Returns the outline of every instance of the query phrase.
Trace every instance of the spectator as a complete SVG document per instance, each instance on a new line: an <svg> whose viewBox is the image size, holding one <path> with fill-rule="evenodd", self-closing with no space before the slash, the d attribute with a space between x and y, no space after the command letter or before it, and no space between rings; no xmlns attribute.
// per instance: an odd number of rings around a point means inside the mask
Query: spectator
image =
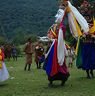
<svg viewBox="0 0 95 96"><path fill-rule="evenodd" d="M13 59L17 61L17 49L13 44L12 51L12 55Z"/></svg>
<svg viewBox="0 0 95 96"><path fill-rule="evenodd" d="M41 64L44 60L44 48L41 42L39 41L38 41L35 47L35 60L37 67L37 69L40 69L41 68Z"/></svg>
<svg viewBox="0 0 95 96"><path fill-rule="evenodd" d="M30 71L30 69L32 61L33 48L32 42L30 37L25 45L24 51L26 55L26 62L24 70L26 70L27 69L27 65L28 67L28 71Z"/></svg>

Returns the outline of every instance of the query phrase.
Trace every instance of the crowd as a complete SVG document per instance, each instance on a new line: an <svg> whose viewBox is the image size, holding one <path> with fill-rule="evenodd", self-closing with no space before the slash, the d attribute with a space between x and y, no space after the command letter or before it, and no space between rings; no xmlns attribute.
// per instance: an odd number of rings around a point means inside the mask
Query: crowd
<svg viewBox="0 0 95 96"><path fill-rule="evenodd" d="M2 45L1 47L4 53L5 57L9 62L11 57L12 58L14 58L12 59L17 61L18 53L17 47L14 45L8 44L4 44L6 45Z"/></svg>

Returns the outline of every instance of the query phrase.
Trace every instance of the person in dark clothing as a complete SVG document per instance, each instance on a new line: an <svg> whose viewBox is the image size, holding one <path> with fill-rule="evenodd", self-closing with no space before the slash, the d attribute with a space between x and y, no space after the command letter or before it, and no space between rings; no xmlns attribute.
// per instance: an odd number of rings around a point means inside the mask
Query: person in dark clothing
<svg viewBox="0 0 95 96"><path fill-rule="evenodd" d="M43 63L44 59L44 48L41 42L39 41L38 41L35 47L35 60L37 67L37 69L40 69L41 67L41 63Z"/></svg>
<svg viewBox="0 0 95 96"><path fill-rule="evenodd" d="M12 51L12 55L13 59L17 61L17 49L13 44Z"/></svg>

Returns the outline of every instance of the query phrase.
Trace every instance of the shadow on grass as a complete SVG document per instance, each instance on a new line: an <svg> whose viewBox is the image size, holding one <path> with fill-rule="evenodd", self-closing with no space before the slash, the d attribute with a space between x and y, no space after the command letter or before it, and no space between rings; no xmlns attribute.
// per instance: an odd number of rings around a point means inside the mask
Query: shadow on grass
<svg viewBox="0 0 95 96"><path fill-rule="evenodd" d="M0 88L3 87L5 87L9 85L5 83L4 83L0 83Z"/></svg>
<svg viewBox="0 0 95 96"><path fill-rule="evenodd" d="M58 85L52 84L54 85L48 85L48 88L61 88L65 86Z"/></svg>
<svg viewBox="0 0 95 96"><path fill-rule="evenodd" d="M56 89L60 88L58 89L66 87L67 84L63 85L63 86L60 84L55 84L49 85L49 84L45 87L43 88L48 89Z"/></svg>
<svg viewBox="0 0 95 96"><path fill-rule="evenodd" d="M86 81L95 79L95 78L91 78L83 77L79 77L77 78L73 78L79 81Z"/></svg>

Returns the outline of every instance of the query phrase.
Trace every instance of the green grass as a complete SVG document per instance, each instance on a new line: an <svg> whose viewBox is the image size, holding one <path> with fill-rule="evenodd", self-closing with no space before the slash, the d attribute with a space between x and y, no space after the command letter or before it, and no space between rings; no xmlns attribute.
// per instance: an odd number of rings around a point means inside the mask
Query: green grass
<svg viewBox="0 0 95 96"><path fill-rule="evenodd" d="M24 67L25 59L24 57L20 57L19 59L18 57L18 61L12 61L14 60L8 61L6 61L6 65L8 69L10 76L9 80L6 81L2 83L0 83L0 96L95 96L95 79L90 79L92 80L87 79L85 75L85 72L81 70L79 70L75 67L69 69L71 75L69 79L66 83L65 86L60 86L61 81L55 81L53 86L51 87L48 86L48 82L47 77L45 71L41 69L37 70L36 67L35 63L33 62L30 73L29 71L24 71ZM95 75L95 72L94 73Z"/></svg>

